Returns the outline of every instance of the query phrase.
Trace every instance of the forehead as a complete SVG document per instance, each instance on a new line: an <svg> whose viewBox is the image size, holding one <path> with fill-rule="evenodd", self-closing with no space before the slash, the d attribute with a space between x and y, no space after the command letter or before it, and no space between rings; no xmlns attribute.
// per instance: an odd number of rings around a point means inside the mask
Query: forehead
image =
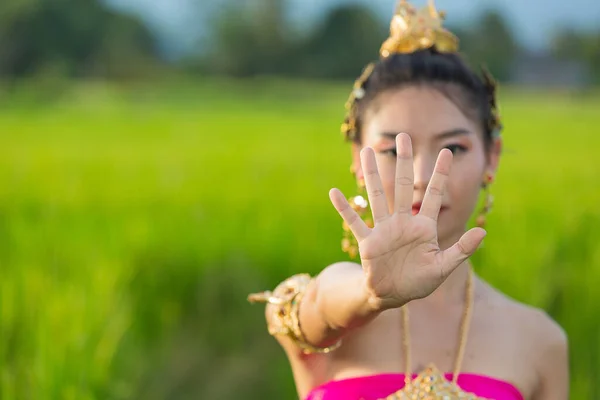
<svg viewBox="0 0 600 400"><path fill-rule="evenodd" d="M456 129L463 129L474 133L478 132L477 123L471 118L467 117L461 109L447 96L435 88L424 86L410 86L388 91L378 96L366 112L363 128L363 141L367 144L380 139L381 133L397 133L404 132L409 133L415 141L421 140L425 141L433 138L441 133Z"/></svg>

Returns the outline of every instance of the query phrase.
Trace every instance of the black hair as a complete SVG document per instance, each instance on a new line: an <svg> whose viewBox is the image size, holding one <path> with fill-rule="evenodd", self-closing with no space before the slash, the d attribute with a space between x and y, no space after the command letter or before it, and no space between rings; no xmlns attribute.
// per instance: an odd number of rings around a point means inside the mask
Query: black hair
<svg viewBox="0 0 600 400"><path fill-rule="evenodd" d="M394 54L373 64L369 65L357 82L348 104L349 114L344 125L344 131L348 139L360 143L361 139L361 127L366 110L375 98L383 92L409 85L421 84L433 86L449 98L468 116L478 121L484 134L484 142L487 149L493 142L494 136L498 134L501 128L496 102L496 85L490 74L484 69L481 77L471 69L458 53L442 53L433 48L406 54Z"/></svg>

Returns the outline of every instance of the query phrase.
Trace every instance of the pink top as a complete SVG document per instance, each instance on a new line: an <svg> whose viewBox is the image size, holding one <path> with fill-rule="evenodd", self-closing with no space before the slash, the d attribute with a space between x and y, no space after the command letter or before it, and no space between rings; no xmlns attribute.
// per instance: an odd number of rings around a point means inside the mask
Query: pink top
<svg viewBox="0 0 600 400"><path fill-rule="evenodd" d="M401 390L404 386L404 374L383 374L332 381L314 389L308 396L306 400L376 400L385 398ZM457 383L462 390L487 399L500 400L524 400L523 396L515 386L507 382L481 375L460 373ZM446 374L445 379L452 381L452 374Z"/></svg>

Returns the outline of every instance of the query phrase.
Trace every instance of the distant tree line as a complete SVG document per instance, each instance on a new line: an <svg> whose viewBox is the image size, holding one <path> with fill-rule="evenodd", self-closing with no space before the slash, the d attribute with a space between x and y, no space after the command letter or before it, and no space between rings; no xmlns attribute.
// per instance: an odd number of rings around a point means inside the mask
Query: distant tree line
<svg viewBox="0 0 600 400"><path fill-rule="evenodd" d="M319 25L306 32L295 32L286 21L286 0L224 0L225 4L209 27L211 48L176 62L170 62L170 67L191 67L195 71L244 77L264 74L331 79L347 79L356 77L367 63L377 58L379 47L388 34L388 21L382 21L368 8L358 5L342 5L330 11ZM111 78L143 76L142 72L164 65L154 34L137 18L112 11L100 0L0 0L0 79L12 79L48 73L69 77L98 77ZM515 62L526 54L501 13L491 10L480 16L477 22L467 27L450 27L461 38L461 48L473 65L485 64L499 80L511 80ZM590 71L593 82L600 84L600 32L579 32L575 30L563 30L553 39L550 57L578 63Z"/></svg>
<svg viewBox="0 0 600 400"><path fill-rule="evenodd" d="M320 25L303 36L288 31L285 16L284 0L258 0L242 5L232 0L232 7L224 10L223 17L217 20L212 36L213 50L202 61L203 69L213 72L238 76L249 76L259 74L277 74L325 78L349 78L357 76L364 65L378 57L379 47L388 34L388 21L381 21L367 8L356 4L339 6L331 11ZM462 51L473 65L485 64L499 80L510 81L516 60L525 55L526 51L514 35L504 16L496 10L489 10L478 17L478 22L468 27L450 27L460 38ZM556 60L569 60L578 62L590 70L595 82L600 84L600 32L578 32L574 30L565 30L557 34L553 41L549 56Z"/></svg>
<svg viewBox="0 0 600 400"><path fill-rule="evenodd" d="M573 60L579 62L588 67L594 84L600 85L600 31L596 32L590 32L580 31L573 29L565 28L554 38L552 45L552 52L558 59L567 60Z"/></svg>
<svg viewBox="0 0 600 400"><path fill-rule="evenodd" d="M127 76L139 74L141 69L150 64L159 62L155 39L152 33L136 18L116 13L97 0L0 0L0 78L7 79L25 77L48 72L73 77L87 77L91 76L112 77Z"/></svg>

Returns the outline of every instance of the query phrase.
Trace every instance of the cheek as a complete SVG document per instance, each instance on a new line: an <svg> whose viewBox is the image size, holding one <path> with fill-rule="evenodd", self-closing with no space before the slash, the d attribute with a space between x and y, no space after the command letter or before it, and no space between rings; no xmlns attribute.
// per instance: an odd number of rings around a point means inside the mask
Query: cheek
<svg viewBox="0 0 600 400"><path fill-rule="evenodd" d="M449 178L447 189L453 208L460 209L460 214L468 218L471 214L476 206L482 183L483 166L474 168L474 163L457 163L453 168Z"/></svg>

